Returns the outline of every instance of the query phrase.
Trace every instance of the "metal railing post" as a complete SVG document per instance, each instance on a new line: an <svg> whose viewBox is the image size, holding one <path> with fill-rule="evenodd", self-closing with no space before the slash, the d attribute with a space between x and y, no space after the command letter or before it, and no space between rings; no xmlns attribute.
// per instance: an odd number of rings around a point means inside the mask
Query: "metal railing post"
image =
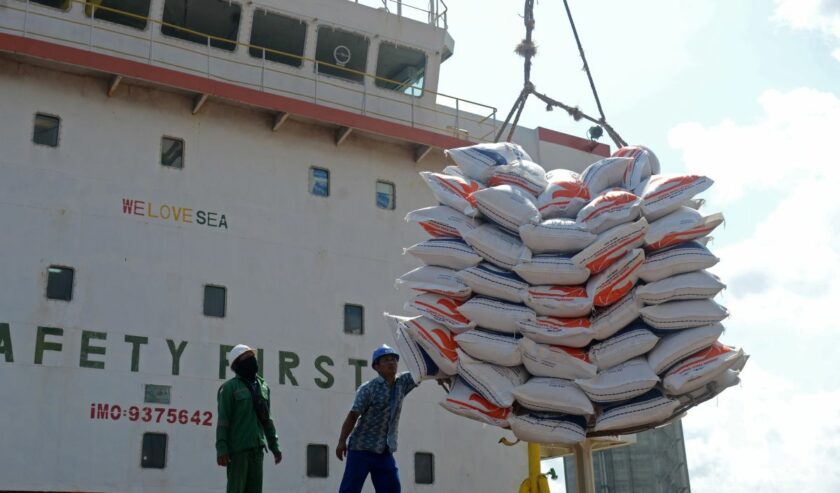
<svg viewBox="0 0 840 493"><path fill-rule="evenodd" d="M315 72L315 76L314 101L317 105L318 101L319 73L319 61L315 60L314 64Z"/></svg>
<svg viewBox="0 0 840 493"><path fill-rule="evenodd" d="M26 6L24 18L23 35L25 38L27 35L27 31L28 21L30 6L30 0L26 0Z"/></svg>
<svg viewBox="0 0 840 493"><path fill-rule="evenodd" d="M92 40L94 24L95 6L92 6L91 12L89 18L89 40L88 47L89 51L92 51Z"/></svg>
<svg viewBox="0 0 840 493"><path fill-rule="evenodd" d="M206 43L207 49L207 55L206 53L207 59L206 70L206 74L209 79L210 75L210 45L211 41L209 37L209 36L205 39L207 39L207 45Z"/></svg>
<svg viewBox="0 0 840 493"><path fill-rule="evenodd" d="M266 58L265 53L265 48L264 48L260 51L262 51L262 56L261 77L261 81L260 85L261 91L265 92L265 66Z"/></svg>
<svg viewBox="0 0 840 493"><path fill-rule="evenodd" d="M460 122L459 105L460 99L456 97L455 102L455 111L456 109L455 116L455 136L457 137L460 133Z"/></svg>
<svg viewBox="0 0 840 493"><path fill-rule="evenodd" d="M411 125L413 129L415 126L415 98L412 94L411 99Z"/></svg>
<svg viewBox="0 0 840 493"><path fill-rule="evenodd" d="M149 25L149 50L148 61L151 65L153 59L154 33L155 27L155 23L146 21Z"/></svg>

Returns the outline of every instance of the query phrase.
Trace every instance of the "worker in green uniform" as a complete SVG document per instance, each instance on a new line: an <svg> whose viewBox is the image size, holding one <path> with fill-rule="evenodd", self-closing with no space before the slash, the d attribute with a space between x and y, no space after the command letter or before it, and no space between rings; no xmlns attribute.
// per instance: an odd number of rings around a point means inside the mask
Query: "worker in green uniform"
<svg viewBox="0 0 840 493"><path fill-rule="evenodd" d="M259 366L253 349L241 344L234 347L229 354L230 367L236 373L235 377L225 382L218 390L218 416L216 434L217 465L227 467L227 493L260 493L262 489L263 451L267 448L273 453L275 465L282 460L282 454L278 446L278 437L270 413L270 392L262 377L257 374Z"/></svg>

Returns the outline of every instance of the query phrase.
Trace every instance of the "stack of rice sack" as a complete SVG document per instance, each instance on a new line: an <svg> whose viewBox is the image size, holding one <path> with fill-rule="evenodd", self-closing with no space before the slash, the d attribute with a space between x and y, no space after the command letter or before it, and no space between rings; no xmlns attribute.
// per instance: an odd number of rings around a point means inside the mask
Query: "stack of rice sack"
<svg viewBox="0 0 840 493"><path fill-rule="evenodd" d="M694 197L712 186L710 178L692 175L662 176L654 153L643 147L626 147L586 168L582 175L562 168L546 172L517 144L499 143L452 149L446 153L455 164L438 173L421 172L440 205L413 211L405 219L422 227L430 238L404 250L425 264L401 276L396 283L411 293L405 308L417 314L411 318L388 315L397 344L415 379L454 377L454 385L440 405L452 412L493 425L510 428L519 439L542 443L577 443L590 434L644 429L662 424L735 383L747 359L742 351L718 342L728 310L711 300L726 286L705 270L719 261L706 247L707 235L724 221L721 214L704 215L697 210L703 202Z"/></svg>

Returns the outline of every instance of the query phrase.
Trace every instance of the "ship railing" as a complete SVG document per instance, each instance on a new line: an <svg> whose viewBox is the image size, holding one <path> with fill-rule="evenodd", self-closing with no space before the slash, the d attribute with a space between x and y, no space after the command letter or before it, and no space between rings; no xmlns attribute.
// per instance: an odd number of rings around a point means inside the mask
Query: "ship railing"
<svg viewBox="0 0 840 493"><path fill-rule="evenodd" d="M497 131L497 111L495 107L423 88L412 89L401 82L308 57L212 35L155 19L82 0L65 0L68 5L78 4L85 8L63 11L26 0L6 0L5 5L0 5L0 30L30 38L61 42L93 52L114 55L162 67L169 67L185 72L258 90L345 110L475 142L489 141ZM147 22L146 30L139 30L95 18L94 11L100 10ZM206 39L204 46L162 34L163 27ZM300 68L268 60L267 54L300 60ZM405 87L405 92L378 87L376 81L388 85ZM344 78L321 73L322 66L342 74ZM236 47L233 51L226 51L213 46L213 42ZM259 50L261 58L251 57L248 53L252 49ZM351 77L361 79L362 83L344 80Z"/></svg>
<svg viewBox="0 0 840 493"><path fill-rule="evenodd" d="M355 3L380 8L390 13L415 20L422 21L434 26L448 29L448 25L447 16L448 8L443 0L428 0L427 2L399 0L349 0Z"/></svg>

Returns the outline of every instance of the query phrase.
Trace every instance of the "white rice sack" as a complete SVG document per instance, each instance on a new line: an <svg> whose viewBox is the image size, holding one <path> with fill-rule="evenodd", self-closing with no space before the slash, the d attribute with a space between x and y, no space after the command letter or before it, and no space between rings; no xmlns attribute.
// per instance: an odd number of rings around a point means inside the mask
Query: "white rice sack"
<svg viewBox="0 0 840 493"><path fill-rule="evenodd" d="M458 373L467 383L492 403L500 407L509 408L514 401L512 389L526 382L529 376L525 368L521 366L513 367L506 367L483 362L473 358L459 349Z"/></svg>
<svg viewBox="0 0 840 493"><path fill-rule="evenodd" d="M470 179L446 174L424 171L419 173L427 184L435 197L441 204L446 205L470 217L475 217L479 214L474 198L470 195L484 187L480 183Z"/></svg>
<svg viewBox="0 0 840 493"><path fill-rule="evenodd" d="M719 394L728 388L740 383L739 372L731 369L722 373L714 380L705 386L688 393L680 397L680 400L687 402L690 400L702 398L709 399Z"/></svg>
<svg viewBox="0 0 840 493"><path fill-rule="evenodd" d="M423 316L405 320L402 324L410 338L418 343L426 352L445 375L455 375L457 371L457 344L450 330L443 325Z"/></svg>
<svg viewBox="0 0 840 493"><path fill-rule="evenodd" d="M707 235L723 222L723 215L719 213L704 216L696 210L686 207L680 207L679 209L651 223L645 238L645 249L649 251L655 251L702 237Z"/></svg>
<svg viewBox="0 0 840 493"><path fill-rule="evenodd" d="M479 211L490 220L513 234L518 234L519 227L525 224L540 224L540 214L535 205L533 196L524 190L516 186L504 184L476 191L472 196Z"/></svg>
<svg viewBox="0 0 840 493"><path fill-rule="evenodd" d="M480 327L512 334L518 331L518 322L536 319L536 313L528 307L520 304L514 304L497 299L475 296L459 307L459 312Z"/></svg>
<svg viewBox="0 0 840 493"><path fill-rule="evenodd" d="M532 443L540 443L563 444L567 445L579 443L586 439L586 419L580 416L562 414L531 412L526 414L516 415L511 415L508 420L511 430L518 439Z"/></svg>
<svg viewBox="0 0 840 493"><path fill-rule="evenodd" d="M601 272L617 261L633 248L641 247L644 243L644 239L648 228L648 222L642 218L634 222L622 224L607 230L598 235L595 241L590 245L572 257L572 261L578 266L587 268L591 274L596 274Z"/></svg>
<svg viewBox="0 0 840 493"><path fill-rule="evenodd" d="M636 290L638 301L647 304L659 304L672 301L704 299L714 298L720 291L726 287L716 276L704 270L680 274L641 286Z"/></svg>
<svg viewBox="0 0 840 493"><path fill-rule="evenodd" d="M461 377L456 377L451 390L440 403L442 407L451 412L480 422L504 428L508 428L508 418L510 414L510 408L500 407L492 403L471 387Z"/></svg>
<svg viewBox="0 0 840 493"><path fill-rule="evenodd" d="M405 305L405 309L413 311L444 325L452 331L458 333L474 328L475 324L459 312L458 308L462 303L450 298L443 296L431 294L422 294L409 301Z"/></svg>
<svg viewBox="0 0 840 493"><path fill-rule="evenodd" d="M520 294L522 290L528 288L528 284L515 273L483 261L482 264L459 271L457 276L472 289L473 294L486 296L516 303L522 302Z"/></svg>
<svg viewBox="0 0 840 493"><path fill-rule="evenodd" d="M590 378L596 376L597 368L590 360L586 351L578 349L560 346L540 344L526 337L520 340L520 349L525 367L532 375L537 376L571 379L580 378Z"/></svg>
<svg viewBox="0 0 840 493"><path fill-rule="evenodd" d="M415 382L420 382L424 380L439 378L444 376L429 355L413 340L409 337L401 323L410 318L391 315L385 312L385 316L390 326L397 350L401 357L401 362L405 365Z"/></svg>
<svg viewBox="0 0 840 493"><path fill-rule="evenodd" d="M442 173L449 176L453 176L463 178L469 180L471 179L464 174L462 170L455 165L447 165L442 171ZM475 180L472 180L476 182L482 184L481 188L484 188L484 184Z"/></svg>
<svg viewBox="0 0 840 493"><path fill-rule="evenodd" d="M653 372L645 358L637 357L600 372L596 377L589 379L580 379L574 380L593 402L600 403L628 400L641 395L653 388L659 381L659 377Z"/></svg>
<svg viewBox="0 0 840 493"><path fill-rule="evenodd" d="M545 189L538 197L537 206L543 218L574 218L582 207L586 205L591 199L588 188L583 182L579 174L573 171L564 169L555 169L546 172L547 185Z"/></svg>
<svg viewBox="0 0 840 493"><path fill-rule="evenodd" d="M648 253L642 266L639 270L639 277L646 282L650 283L664 279L678 274L710 268L718 263L719 259L709 251L707 247L696 241L685 242L668 248Z"/></svg>
<svg viewBox="0 0 840 493"><path fill-rule="evenodd" d="M641 195L642 199L642 213L649 221L653 221L675 211L686 204L696 195L708 189L713 184L713 180L705 176L695 175L657 175L650 178L645 185Z"/></svg>
<svg viewBox="0 0 840 493"><path fill-rule="evenodd" d="M554 254L543 254L521 259L512 269L531 285L576 285L584 283L589 277L589 271L574 264L569 256Z"/></svg>
<svg viewBox="0 0 840 493"><path fill-rule="evenodd" d="M588 352L591 361L602 371L634 358L645 354L655 347L659 339L650 329L647 325L641 322L634 322L619 331L610 338L591 345Z"/></svg>
<svg viewBox="0 0 840 493"><path fill-rule="evenodd" d="M405 218L406 221L416 223L428 233L431 237L453 237L460 238L467 232L473 230L478 227L478 222L474 219L467 216L447 206L434 206L413 211L408 213Z"/></svg>
<svg viewBox="0 0 840 493"><path fill-rule="evenodd" d="M715 380L737 363L743 354L743 350L729 347L719 342L715 342L711 347L697 352L684 359L667 372L663 379L663 386L667 394L676 395L682 395L698 389Z"/></svg>
<svg viewBox="0 0 840 493"><path fill-rule="evenodd" d="M587 291L593 298L593 304L597 307L604 307L616 302L632 290L637 280L637 273L644 260L644 251L640 249L633 249L618 261L602 272L592 277L587 283Z"/></svg>
<svg viewBox="0 0 840 493"><path fill-rule="evenodd" d="M701 326L721 321L729 315L727 309L711 300L705 299L701 300L674 301L661 304L646 306L640 309L641 316L646 323L657 329L675 330Z"/></svg>
<svg viewBox="0 0 840 493"><path fill-rule="evenodd" d="M526 408L539 411L558 412L584 416L594 414L594 410L591 402L584 392L573 382L569 380L543 377L533 377L524 384L513 389L513 394L517 402Z"/></svg>
<svg viewBox="0 0 840 493"><path fill-rule="evenodd" d="M609 157L598 161L588 166L581 175L581 179L589 192L589 196L593 198L597 196L607 189L624 186L624 177L628 167L632 164L633 159L625 157Z"/></svg>
<svg viewBox="0 0 840 493"><path fill-rule="evenodd" d="M426 293L438 294L460 300L465 300L471 296L471 288L457 277L457 271L443 267L431 266L422 266L403 275L395 281L396 286L404 285L415 290Z"/></svg>
<svg viewBox="0 0 840 493"><path fill-rule="evenodd" d="M719 322L709 325L680 331L662 338L648 355L648 362L655 373L661 374L682 359L713 344L723 332L724 328Z"/></svg>
<svg viewBox="0 0 840 493"><path fill-rule="evenodd" d="M543 192L547 185L546 174L545 170L538 164L526 159L521 159L508 164L494 167L488 180L488 185L495 186L507 184L520 187L529 193L534 199Z"/></svg>
<svg viewBox="0 0 840 493"><path fill-rule="evenodd" d="M517 336L477 328L460 334L455 339L460 349L476 359L502 366L522 366L522 360Z"/></svg>
<svg viewBox="0 0 840 493"><path fill-rule="evenodd" d="M661 423L669 419L678 408L680 404L678 400L666 397L660 390L654 389L647 393L628 401L619 402L612 406L606 408L596 420L594 431L620 430L640 427L646 425Z"/></svg>
<svg viewBox="0 0 840 493"><path fill-rule="evenodd" d="M657 157L651 150L643 146L626 146L615 151L611 157L624 157L632 159L632 162L628 164L624 177L624 189L633 190L653 175L660 173L660 165Z"/></svg>
<svg viewBox="0 0 840 493"><path fill-rule="evenodd" d="M595 339L599 340L603 340L607 339L631 323L638 318L639 314L640 305L635 297L635 290L630 290L632 291L610 306L595 311L590 319Z"/></svg>
<svg viewBox="0 0 840 493"><path fill-rule="evenodd" d="M445 155L454 161L465 175L480 182L487 182L495 167L506 165L521 159L531 160L530 156L517 144L503 142L499 143L484 143L471 146L444 150Z"/></svg>
<svg viewBox="0 0 840 493"><path fill-rule="evenodd" d="M641 211L641 199L632 193L627 191L616 189L610 189L598 195L588 204L579 211L576 220L587 227L592 233L599 234L618 225L634 221L640 217Z"/></svg>
<svg viewBox="0 0 840 493"><path fill-rule="evenodd" d="M519 331L526 337L538 343L579 348L586 346L590 343L593 337L593 332L588 318L569 318L539 317L534 320L522 321L518 323Z"/></svg>
<svg viewBox="0 0 840 493"><path fill-rule="evenodd" d="M519 261L525 251L524 246L518 237L505 232L497 226L490 224L485 224L464 233L463 239L480 255L489 262L505 269L511 270Z"/></svg>
<svg viewBox="0 0 840 493"><path fill-rule="evenodd" d="M404 249L404 254L407 253L417 258L427 265L444 267L456 270L460 270L477 265L482 261L482 257L475 252L476 251L460 238L432 238L414 245L408 248Z"/></svg>
<svg viewBox="0 0 840 493"><path fill-rule="evenodd" d="M539 224L525 224L519 227L519 234L523 242L535 254L547 253L576 253L591 245L596 239L596 235L588 231L587 227L571 219L558 218L546 220Z"/></svg>
<svg viewBox="0 0 840 493"><path fill-rule="evenodd" d="M589 315L592 309L592 300L588 295L584 286L567 286L545 285L543 286L532 286L522 292L522 297L525 304L531 308L539 315L566 318L574 318Z"/></svg>

